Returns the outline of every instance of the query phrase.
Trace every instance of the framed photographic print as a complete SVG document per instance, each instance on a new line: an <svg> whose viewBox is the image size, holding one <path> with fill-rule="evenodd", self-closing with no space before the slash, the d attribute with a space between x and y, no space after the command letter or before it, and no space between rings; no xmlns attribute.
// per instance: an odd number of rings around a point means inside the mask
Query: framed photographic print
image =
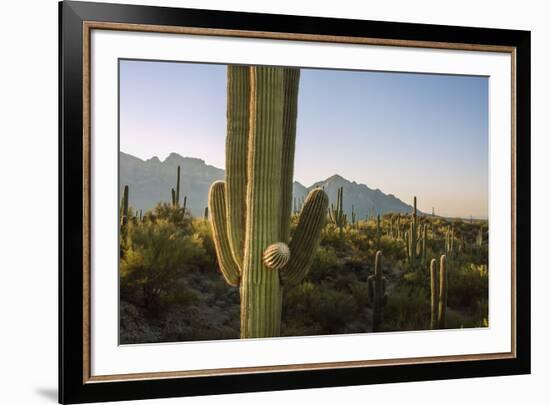
<svg viewBox="0 0 550 405"><path fill-rule="evenodd" d="M530 32L520 31L62 1L60 10L60 403L72 403L518 374L530 373Z"/></svg>

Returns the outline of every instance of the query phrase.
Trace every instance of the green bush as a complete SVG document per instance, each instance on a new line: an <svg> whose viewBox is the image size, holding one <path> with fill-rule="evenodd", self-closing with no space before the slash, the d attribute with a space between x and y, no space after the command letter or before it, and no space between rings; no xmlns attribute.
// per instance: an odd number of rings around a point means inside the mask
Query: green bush
<svg viewBox="0 0 550 405"><path fill-rule="evenodd" d="M164 304L174 303L178 297L182 297L180 280L188 269L193 267L194 263L201 260L205 253L201 240L194 235L186 235L181 227L165 220L158 219L154 222L144 222L135 224L129 228L128 239L128 246L124 256L120 262L120 270L121 292L132 298L143 307L155 312Z"/></svg>

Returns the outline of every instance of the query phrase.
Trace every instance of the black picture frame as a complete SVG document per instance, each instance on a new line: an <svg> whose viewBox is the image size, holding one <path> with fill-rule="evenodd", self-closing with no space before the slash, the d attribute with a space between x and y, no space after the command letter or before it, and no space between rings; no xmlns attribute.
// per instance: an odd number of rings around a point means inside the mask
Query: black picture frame
<svg viewBox="0 0 550 405"><path fill-rule="evenodd" d="M123 400L324 387L521 374L530 373L530 281L530 222L531 217L530 162L530 31L524 31L371 21L218 11L64 1L59 4L59 219L59 403L72 403ZM515 47L516 62L516 114L515 118L516 142L515 152L516 170L515 180L516 194L515 236L516 276L516 308L515 327L516 349L515 358L325 369L208 376L188 378L183 377L95 382L85 382L83 353L85 349L85 329L83 296L85 279L82 272L84 256L84 197L81 191L85 188L83 150L83 26L86 21L165 26L177 26L285 33L469 44Z"/></svg>

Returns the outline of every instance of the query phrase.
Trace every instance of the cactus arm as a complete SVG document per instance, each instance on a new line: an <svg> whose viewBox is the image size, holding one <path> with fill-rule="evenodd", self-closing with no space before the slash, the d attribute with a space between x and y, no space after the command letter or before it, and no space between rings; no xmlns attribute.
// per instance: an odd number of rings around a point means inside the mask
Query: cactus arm
<svg viewBox="0 0 550 405"><path fill-rule="evenodd" d="M239 285L240 277L240 273L239 268L233 257L230 246L227 229L227 222L225 194L225 184L221 180L212 184L209 194L209 208L211 220L212 234L220 270L224 278L229 285L234 286Z"/></svg>
<svg viewBox="0 0 550 405"><path fill-rule="evenodd" d="M290 240L290 224L293 183L293 177L295 150L297 111L298 101L298 93L300 74L299 69L291 68L285 68L283 71L283 81L284 101L282 130L283 139L281 169L281 231L280 240L286 243Z"/></svg>
<svg viewBox="0 0 550 405"><path fill-rule="evenodd" d="M291 254L288 264L280 272L281 282L285 285L291 285L299 283L307 274L310 268L314 258L314 253L317 249L321 238L321 232L324 226L326 217L326 212L328 205L328 197L324 191L318 188L313 190L308 194L299 217L299 221L295 232L289 246Z"/></svg>
<svg viewBox="0 0 550 405"><path fill-rule="evenodd" d="M227 94L227 126L226 149L226 206L229 241L234 259L242 269L244 250L246 202L249 117L250 80L249 68L244 66L233 66L229 65L227 71L228 75Z"/></svg>

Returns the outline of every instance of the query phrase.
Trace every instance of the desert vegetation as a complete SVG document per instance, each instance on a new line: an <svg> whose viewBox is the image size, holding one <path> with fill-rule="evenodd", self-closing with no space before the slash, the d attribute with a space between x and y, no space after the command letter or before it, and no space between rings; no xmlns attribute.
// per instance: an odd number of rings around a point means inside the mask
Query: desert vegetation
<svg viewBox="0 0 550 405"><path fill-rule="evenodd" d="M132 191L127 185L123 189L120 211L120 343L135 343L337 334L479 327L488 326L488 221L455 219L419 213L415 196L409 213L387 212L359 218L352 205L350 213L344 210L345 189L340 188L333 202L321 188L314 188L303 201L292 197L299 69L233 66L228 68L226 167L225 180L211 185L208 205L200 215L191 215L184 190L180 189L180 166L174 174L174 187L166 193L172 201L158 203L154 209L144 212L132 209Z"/></svg>

